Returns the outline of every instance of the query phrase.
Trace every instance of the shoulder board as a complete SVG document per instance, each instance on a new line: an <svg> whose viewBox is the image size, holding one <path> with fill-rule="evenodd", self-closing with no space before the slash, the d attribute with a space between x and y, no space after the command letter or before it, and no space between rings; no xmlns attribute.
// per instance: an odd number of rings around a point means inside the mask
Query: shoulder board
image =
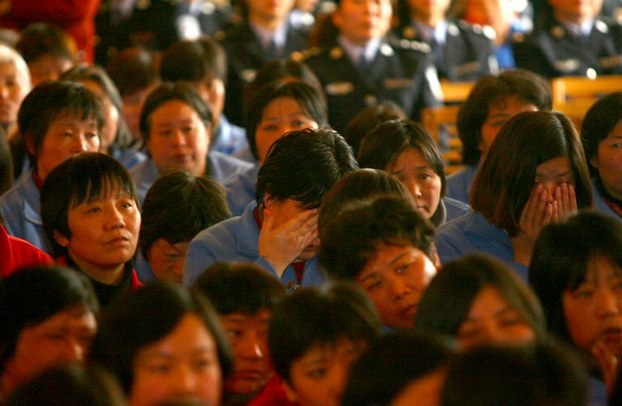
<svg viewBox="0 0 622 406"><path fill-rule="evenodd" d="M300 51L293 52L291 56L295 61L300 62L301 62L313 56L320 54L321 50L319 47L312 47L307 49Z"/></svg>
<svg viewBox="0 0 622 406"><path fill-rule="evenodd" d="M424 53L429 53L431 50L430 46L426 43L421 41L410 40L403 38L401 39L393 39L388 42L396 49L409 50L413 50Z"/></svg>
<svg viewBox="0 0 622 406"><path fill-rule="evenodd" d="M484 36L490 40L494 40L496 37L496 32L493 27L492 27L488 25L484 25L482 28L482 33L483 31Z"/></svg>

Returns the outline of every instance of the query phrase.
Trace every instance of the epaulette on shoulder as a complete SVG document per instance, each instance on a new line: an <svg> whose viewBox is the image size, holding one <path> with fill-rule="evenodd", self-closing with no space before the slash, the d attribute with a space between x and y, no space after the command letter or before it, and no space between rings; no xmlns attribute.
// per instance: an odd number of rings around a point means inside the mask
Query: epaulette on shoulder
<svg viewBox="0 0 622 406"><path fill-rule="evenodd" d="M317 47L313 47L300 51L296 51L291 54L291 58L297 62L303 62L313 56L320 54L321 50L321 48Z"/></svg>
<svg viewBox="0 0 622 406"><path fill-rule="evenodd" d="M394 48L400 50L414 50L423 53L429 53L431 50L430 46L426 43L422 41L411 40L403 38L399 39L400 38L390 38L387 42Z"/></svg>

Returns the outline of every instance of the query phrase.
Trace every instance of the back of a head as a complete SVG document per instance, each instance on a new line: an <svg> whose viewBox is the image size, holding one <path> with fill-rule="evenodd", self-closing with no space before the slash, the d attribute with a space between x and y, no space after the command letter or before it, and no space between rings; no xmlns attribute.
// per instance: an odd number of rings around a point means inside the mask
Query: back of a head
<svg viewBox="0 0 622 406"><path fill-rule="evenodd" d="M55 25L44 23L32 23L25 27L20 33L20 38L16 45L16 49L24 58L28 64L45 55L50 55L73 61L76 55L77 47L72 37L67 34L61 29Z"/></svg>
<svg viewBox="0 0 622 406"><path fill-rule="evenodd" d="M326 223L337 217L340 212L350 204L354 204L357 202L382 196L395 196L410 200L412 196L401 181L392 175L382 170L366 168L355 171L347 175L334 184L330 190L326 195L321 205L318 220L318 228L322 229Z"/></svg>
<svg viewBox="0 0 622 406"><path fill-rule="evenodd" d="M225 80L226 76L226 58L225 53L221 46L214 40L210 38L200 38L202 39L181 41L173 44L163 53L160 65L160 74L163 81L183 81L196 82L201 81L208 77Z"/></svg>
<svg viewBox="0 0 622 406"><path fill-rule="evenodd" d="M223 187L216 181L205 177L196 177L184 171L176 171L161 175L148 190L142 206L142 218L140 234L140 241L141 249L146 258L148 250L156 240L163 239L172 244L184 241L189 241L201 231L231 216L226 200L226 193Z"/></svg>
<svg viewBox="0 0 622 406"><path fill-rule="evenodd" d="M121 389L115 379L104 369L93 365L85 366L74 364L68 364L47 370L27 382L16 389L7 400L6 406L25 406L38 405L61 406L82 406L86 405L99 406L125 406L127 402Z"/></svg>
<svg viewBox="0 0 622 406"><path fill-rule="evenodd" d="M332 345L345 338L353 342L371 343L380 332L380 320L370 299L357 287L351 284L342 282L326 284L318 287L304 288L295 292L281 303L273 314L270 325L268 337L270 352L276 372L287 381L289 380L291 363L302 356L315 346Z"/></svg>
<svg viewBox="0 0 622 406"><path fill-rule="evenodd" d="M449 341L435 335L425 335L411 332L409 333L394 333L383 336L374 342L362 355L352 367L347 385L342 400L341 406L376 405L388 405L411 383L446 366L455 351Z"/></svg>
<svg viewBox="0 0 622 406"><path fill-rule="evenodd" d="M380 103L362 110L355 115L348 123L343 132L343 136L352 147L354 152L358 156L360 144L365 136L381 124L390 120L398 120L407 119L408 117L401 107L392 101L383 101Z"/></svg>
<svg viewBox="0 0 622 406"><path fill-rule="evenodd" d="M219 315L224 315L235 313L254 314L263 309L272 310L286 297L286 292L282 284L272 275L253 263L218 263L211 266L195 281L193 288L204 294L211 302Z"/></svg>
<svg viewBox="0 0 622 406"><path fill-rule="evenodd" d="M442 393L441 406L480 406L497 405L520 406L584 406L588 404L588 376L579 361L572 353L558 345L539 344L534 346L496 347L482 347L465 353L456 359L450 366Z"/></svg>
<svg viewBox="0 0 622 406"><path fill-rule="evenodd" d="M410 245L424 252L429 258L433 258L433 248L434 226L418 213L410 200L394 196L381 196L365 200L347 207L334 219L326 222L320 230L320 237L321 245L319 255L320 263L330 276L340 279L353 280L363 269L367 262L375 252L377 245L381 243L402 246Z"/></svg>
<svg viewBox="0 0 622 406"><path fill-rule="evenodd" d="M159 79L159 75L156 64L155 56L153 52L139 47L133 47L124 49L111 56L106 66L106 70L118 89L121 96L129 96L156 83Z"/></svg>
<svg viewBox="0 0 622 406"><path fill-rule="evenodd" d="M291 199L298 201L304 208L315 208L319 207L325 195L339 179L359 168L349 146L338 133L328 128L320 128L290 132L275 142L270 149L266 159L259 171L257 183L256 199L259 204L266 194L277 200Z"/></svg>

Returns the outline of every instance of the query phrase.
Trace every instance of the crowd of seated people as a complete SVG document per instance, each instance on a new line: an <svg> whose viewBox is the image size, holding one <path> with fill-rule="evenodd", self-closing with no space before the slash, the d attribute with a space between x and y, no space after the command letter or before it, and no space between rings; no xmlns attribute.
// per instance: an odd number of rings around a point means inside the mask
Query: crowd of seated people
<svg viewBox="0 0 622 406"><path fill-rule="evenodd" d="M554 78L565 76L602 77L622 74L622 3L618 0L397 0L190 0L184 1L84 0L71 9L61 0L0 0L0 405L198 405L202 406L477 405L622 405L622 121L622 90L596 95L579 117L554 110ZM445 134L427 126L424 114L443 106L448 82L468 83L469 94L454 107L462 168L451 174L445 161Z"/></svg>

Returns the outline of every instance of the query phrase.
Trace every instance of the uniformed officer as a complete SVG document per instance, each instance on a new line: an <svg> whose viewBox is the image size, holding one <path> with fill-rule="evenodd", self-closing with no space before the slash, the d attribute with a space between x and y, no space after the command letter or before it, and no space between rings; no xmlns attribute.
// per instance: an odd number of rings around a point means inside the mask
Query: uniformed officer
<svg viewBox="0 0 622 406"><path fill-rule="evenodd" d="M398 37L420 42L430 47L435 56L435 64L440 78L452 81L474 81L486 74L498 72L498 66L494 51L494 44L495 32L491 26L472 25L464 21L446 20L446 14L451 0L439 0L432 2L428 0L398 0L398 13L399 25L392 33Z"/></svg>
<svg viewBox="0 0 622 406"><path fill-rule="evenodd" d="M307 32L300 28L293 27L289 21L289 14L293 8L294 0L243 0L241 5L242 9L243 21L228 28L221 36L217 36L227 55L228 63L228 79L226 90L225 113L229 120L238 125L243 125L242 103L244 87L254 79L257 71L264 63L274 59L288 57L292 52L303 50L307 44Z"/></svg>
<svg viewBox="0 0 622 406"><path fill-rule="evenodd" d="M411 118L417 118L421 108L437 104L440 97L440 86L433 64L429 46L416 41L403 40L390 40L386 37L392 15L391 0L340 0L332 16L332 22L337 29L338 35L333 41L323 48L313 48L306 53L305 61L315 73L324 88L329 108L329 123L339 131L343 131L349 121L357 112L382 100L391 100L398 104Z"/></svg>
<svg viewBox="0 0 622 406"><path fill-rule="evenodd" d="M552 18L536 27L531 34L523 38L517 38L513 45L517 67L528 69L548 78L563 76L586 76L593 78L602 74L622 74L622 27L619 22L609 20L598 16L604 0L590 0L581 2L562 0L549 0L552 10Z"/></svg>

